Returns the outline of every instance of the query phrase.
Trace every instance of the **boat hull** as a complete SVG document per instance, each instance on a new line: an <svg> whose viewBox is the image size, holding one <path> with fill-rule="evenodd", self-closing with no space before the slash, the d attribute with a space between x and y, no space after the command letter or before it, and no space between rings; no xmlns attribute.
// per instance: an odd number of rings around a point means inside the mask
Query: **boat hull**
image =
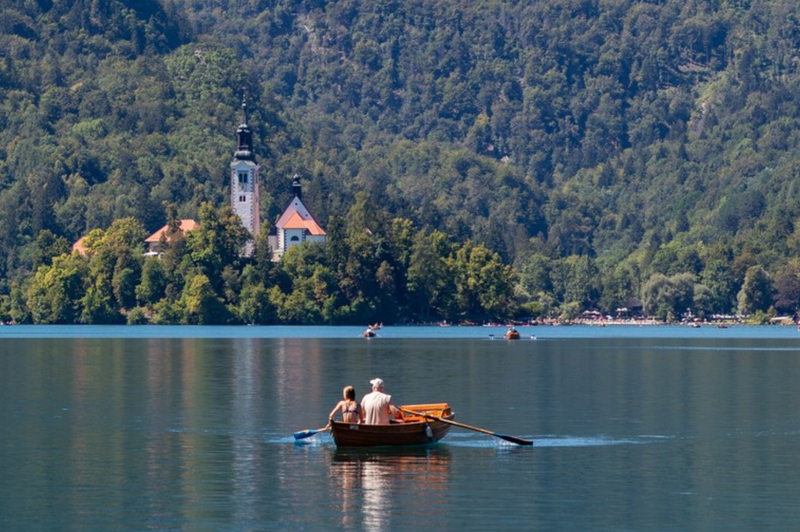
<svg viewBox="0 0 800 532"><path fill-rule="evenodd" d="M432 420L427 420L418 416L403 414L404 422L385 425L354 424L335 421L331 423L331 436L338 447L369 447L429 445L437 442L446 436L452 426L442 421ZM402 409L420 412L450 420L455 417L446 404L422 405L401 406Z"/></svg>

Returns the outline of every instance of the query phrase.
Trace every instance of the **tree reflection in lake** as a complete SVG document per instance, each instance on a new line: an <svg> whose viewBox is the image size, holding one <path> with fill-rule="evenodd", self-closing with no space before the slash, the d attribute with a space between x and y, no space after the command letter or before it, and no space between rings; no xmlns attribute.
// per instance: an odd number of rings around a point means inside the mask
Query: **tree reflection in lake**
<svg viewBox="0 0 800 532"><path fill-rule="evenodd" d="M415 523L422 525L430 520L430 514L443 504L449 484L451 455L447 447L435 446L373 450L351 449L337 449L332 451L330 465L332 499L339 499L341 503L340 524L342 528L378 530L387 529L393 520L402 521L404 525ZM404 501L402 507L397 501Z"/></svg>

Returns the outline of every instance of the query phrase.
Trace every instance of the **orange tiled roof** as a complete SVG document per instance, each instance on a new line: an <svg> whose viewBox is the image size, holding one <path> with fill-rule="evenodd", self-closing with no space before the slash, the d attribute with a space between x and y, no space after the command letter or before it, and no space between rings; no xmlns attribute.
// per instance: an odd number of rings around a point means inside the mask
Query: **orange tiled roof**
<svg viewBox="0 0 800 532"><path fill-rule="evenodd" d="M83 236L77 241L72 245L72 251L80 254L81 255L85 255L89 251L85 244L87 236Z"/></svg>
<svg viewBox="0 0 800 532"><path fill-rule="evenodd" d="M280 230L293 229L305 229L310 235L319 236L325 236L326 233L317 222L299 198L295 197L291 204L287 208L276 224L276 228Z"/></svg>
<svg viewBox="0 0 800 532"><path fill-rule="evenodd" d="M283 229L305 229L309 234L318 236L326 234L313 218L305 219L297 212L293 212L283 225Z"/></svg>
<svg viewBox="0 0 800 532"><path fill-rule="evenodd" d="M179 220L178 226L182 233L186 233L196 229L200 226L198 223L192 219ZM151 235L145 240L145 243L156 243L160 242L162 235L168 232L169 224L167 224Z"/></svg>

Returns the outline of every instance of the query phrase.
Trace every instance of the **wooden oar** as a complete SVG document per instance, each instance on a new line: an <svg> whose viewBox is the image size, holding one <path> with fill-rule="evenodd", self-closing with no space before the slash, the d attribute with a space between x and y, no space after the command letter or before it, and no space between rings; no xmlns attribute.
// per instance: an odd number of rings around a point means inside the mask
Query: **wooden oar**
<svg viewBox="0 0 800 532"><path fill-rule="evenodd" d="M506 435L480 428L468 425L443 418L424 413L401 409L401 411L426 418L435 420L463 428L491 435L519 445L528 445L532 446L534 442L532 441L519 438L512 436Z"/></svg>
<svg viewBox="0 0 800 532"><path fill-rule="evenodd" d="M322 432L326 432L329 430L327 426L322 428L313 430L309 429L293 433L296 440L304 439L313 436L318 433Z"/></svg>

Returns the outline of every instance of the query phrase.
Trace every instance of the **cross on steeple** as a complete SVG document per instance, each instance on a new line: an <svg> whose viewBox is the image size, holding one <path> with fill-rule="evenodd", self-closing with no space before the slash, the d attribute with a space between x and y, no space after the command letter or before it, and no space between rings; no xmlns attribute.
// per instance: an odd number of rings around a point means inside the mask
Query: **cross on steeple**
<svg viewBox="0 0 800 532"><path fill-rule="evenodd" d="M245 126L246 126L248 121L247 118L247 114L246 93L246 89L243 89L242 104L241 103L242 115L242 119L241 124Z"/></svg>

